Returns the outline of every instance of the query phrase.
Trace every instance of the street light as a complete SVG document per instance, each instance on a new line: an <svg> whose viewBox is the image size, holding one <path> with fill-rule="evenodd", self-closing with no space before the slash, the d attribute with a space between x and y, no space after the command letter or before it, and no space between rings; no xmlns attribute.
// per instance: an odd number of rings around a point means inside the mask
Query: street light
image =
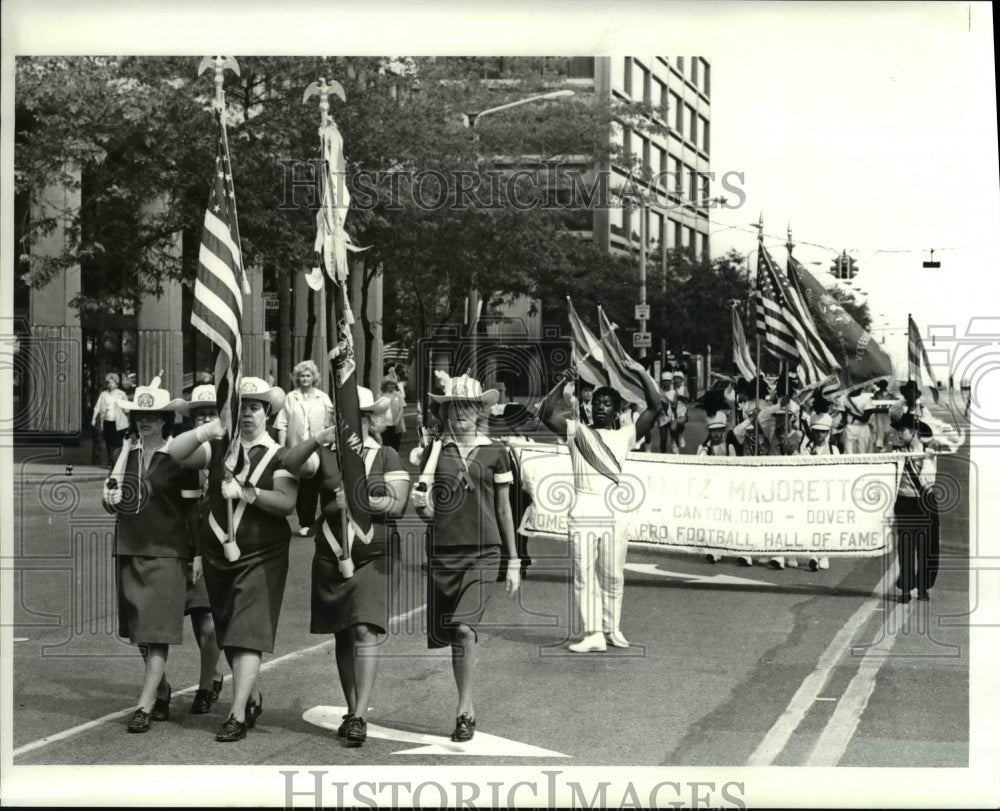
<svg viewBox="0 0 1000 811"><path fill-rule="evenodd" d="M487 109L476 113L463 113L463 122L466 129L474 129L480 120L485 116L520 106L541 101L559 99L574 96L575 92L568 89L562 89L532 96ZM480 327L480 314L482 307L477 288L471 287L468 299L467 315L469 322L469 330L472 337L471 356L472 373L476 374L477 356L478 352L477 337Z"/></svg>
<svg viewBox="0 0 1000 811"><path fill-rule="evenodd" d="M526 104L540 101L567 97L575 95L574 91L567 89L563 89L522 99L495 107L476 113L471 113L463 114L463 121L466 128L474 128L479 120L484 116Z"/></svg>

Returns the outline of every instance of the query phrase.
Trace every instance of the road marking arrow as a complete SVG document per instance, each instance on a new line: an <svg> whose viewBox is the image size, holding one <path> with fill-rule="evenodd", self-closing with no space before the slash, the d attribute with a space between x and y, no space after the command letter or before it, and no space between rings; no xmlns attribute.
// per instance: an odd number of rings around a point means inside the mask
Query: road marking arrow
<svg viewBox="0 0 1000 811"><path fill-rule="evenodd" d="M762 587L772 587L776 584L768 582L742 578L729 575L719 574L708 576L674 572L661 569L657 564L641 563L625 563L625 569L641 573L655 575L663 577L679 579L689 582L732 585L746 585Z"/></svg>
<svg viewBox="0 0 1000 811"><path fill-rule="evenodd" d="M464 743L456 743L441 735L413 732L389 728L369 723L367 729L368 738L379 738L411 744L419 744L415 748L400 750L392 754L425 755L491 756L564 758L569 756L564 754L505 738L477 731L471 741ZM346 707L326 706L316 706L303 713L303 720L314 725L335 731L342 722L342 717L347 711Z"/></svg>

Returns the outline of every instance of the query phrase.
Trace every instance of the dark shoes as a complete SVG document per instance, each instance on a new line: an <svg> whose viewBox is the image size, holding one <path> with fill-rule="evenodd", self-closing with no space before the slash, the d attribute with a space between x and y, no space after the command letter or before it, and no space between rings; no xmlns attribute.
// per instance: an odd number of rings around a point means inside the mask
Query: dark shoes
<svg viewBox="0 0 1000 811"><path fill-rule="evenodd" d="M211 691L206 689L197 689L190 711L191 714L206 714L210 712L213 703Z"/></svg>
<svg viewBox="0 0 1000 811"><path fill-rule="evenodd" d="M912 598L910 592L903 592L899 598L899 602L904 604L910 602Z"/></svg>
<svg viewBox="0 0 1000 811"><path fill-rule="evenodd" d="M930 600L929 593L927 592L922 592L918 594L918 600L923 601L928 601Z"/></svg>
<svg viewBox="0 0 1000 811"><path fill-rule="evenodd" d="M148 732L150 725L150 714L145 711L141 708L137 708L128 722L127 731L130 733L143 733Z"/></svg>
<svg viewBox="0 0 1000 811"><path fill-rule="evenodd" d="M171 689L168 683L167 697L164 699L156 698L152 709L151 716L152 720L157 721L166 721L169 717L169 711L171 699Z"/></svg>
<svg viewBox="0 0 1000 811"><path fill-rule="evenodd" d="M247 734L248 723L237 721L231 714L216 735L216 741L221 742L233 742L244 739Z"/></svg>
<svg viewBox="0 0 1000 811"><path fill-rule="evenodd" d="M451 740L457 742L466 742L472 739L475 732L476 723L474 718L470 718L467 713L464 713L456 719L456 725L455 729L451 735Z"/></svg>
<svg viewBox="0 0 1000 811"><path fill-rule="evenodd" d="M257 702L255 704L252 700L248 700L245 709L246 728L253 729L257 720L262 713L262 695L259 693Z"/></svg>
<svg viewBox="0 0 1000 811"><path fill-rule="evenodd" d="M350 714L346 714L342 716L342 722L337 731L338 737L346 739L350 721L354 717Z"/></svg>
<svg viewBox="0 0 1000 811"><path fill-rule="evenodd" d="M359 745L363 744L366 740L367 736L367 726L366 722L363 718L356 716L351 716L346 720L347 727L345 735L347 741Z"/></svg>

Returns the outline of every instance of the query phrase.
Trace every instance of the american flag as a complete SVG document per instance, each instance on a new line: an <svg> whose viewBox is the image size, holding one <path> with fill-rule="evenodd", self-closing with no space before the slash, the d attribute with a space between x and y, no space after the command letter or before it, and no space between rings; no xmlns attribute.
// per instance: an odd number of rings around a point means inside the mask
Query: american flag
<svg viewBox="0 0 1000 811"><path fill-rule="evenodd" d="M773 259L764 247L759 245L756 292L756 328L765 349L782 360L794 363L799 361L799 352L791 322L791 315L779 281L777 268Z"/></svg>
<svg viewBox="0 0 1000 811"><path fill-rule="evenodd" d="M225 126L221 115L217 110L216 115L218 130L213 180L202 233L191 320L193 326L202 333L218 348L215 371L215 381L220 419L231 440L235 436L239 412L239 390L241 375L243 292L250 293L242 266L234 187ZM231 450L237 443L231 442Z"/></svg>
<svg viewBox="0 0 1000 811"><path fill-rule="evenodd" d="M779 280L788 301L793 318L792 323L796 330L796 339L800 348L799 376L805 386L818 385L824 382L832 373L841 367L828 345L821 337L815 321L807 304L806 297L801 281L807 271L793 257L789 256L787 277L779 274Z"/></svg>

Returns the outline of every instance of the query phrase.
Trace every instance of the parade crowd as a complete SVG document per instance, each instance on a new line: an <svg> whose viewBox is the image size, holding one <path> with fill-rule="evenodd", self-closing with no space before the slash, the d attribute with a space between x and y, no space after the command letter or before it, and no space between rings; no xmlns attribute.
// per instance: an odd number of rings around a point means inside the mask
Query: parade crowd
<svg viewBox="0 0 1000 811"><path fill-rule="evenodd" d="M707 434L695 453L708 456L821 455L903 452L905 459L895 505L900 601L927 600L937 574L939 520L935 486L937 453L957 446L957 433L924 409L919 388L911 381L891 393L886 381L829 400L822 392L800 393L792 375L773 381L721 380L697 399L689 397L683 370L666 370L658 383L643 375L642 403L628 403L615 387L588 387L571 368L535 408L502 399L467 374L453 377L437 372L419 428L423 440L409 460L420 470L413 482L398 453L405 430L406 379L402 367L387 369L379 394L358 386L365 493L373 525L370 538L359 534L349 519L347 490L353 487L338 463L333 401L318 387L321 377L315 362L305 359L294 368L289 392L257 377L242 377L234 441L227 442L211 377L201 372L185 397L172 398L159 377L127 396L112 373L93 410L93 424L106 442L110 468L102 495L104 508L115 516L119 634L138 646L145 666L137 705L126 728L140 734L171 715L171 692L167 664L170 647L181 644L187 615L201 654L200 682L189 712L205 715L220 698L226 664L232 674L232 703L215 740L238 742L256 725L265 705L258 678L263 654L273 652L289 564L289 540L297 536L315 540L311 577L310 633L334 636L337 673L348 709L336 734L350 745L363 745L376 678L380 638L390 632L390 608L400 583L400 537L395 524L411 504L429 528L426 552L427 646L450 649L457 697L452 741L469 741L477 730L474 694L478 628L496 589L515 594L530 563L525 538L516 532L521 502L516 460L509 437L527 442L543 426L569 449L575 492L568 519L573 598L583 632L568 648L575 653L596 653L630 644L621 628L627 536L610 506L628 452L651 450L650 432L657 428L659 453L682 453L690 408L704 410ZM795 559L776 557L762 561L775 568L800 565ZM830 566L825 557L807 561L813 571ZM294 511L299 528L291 529L288 518Z"/></svg>

